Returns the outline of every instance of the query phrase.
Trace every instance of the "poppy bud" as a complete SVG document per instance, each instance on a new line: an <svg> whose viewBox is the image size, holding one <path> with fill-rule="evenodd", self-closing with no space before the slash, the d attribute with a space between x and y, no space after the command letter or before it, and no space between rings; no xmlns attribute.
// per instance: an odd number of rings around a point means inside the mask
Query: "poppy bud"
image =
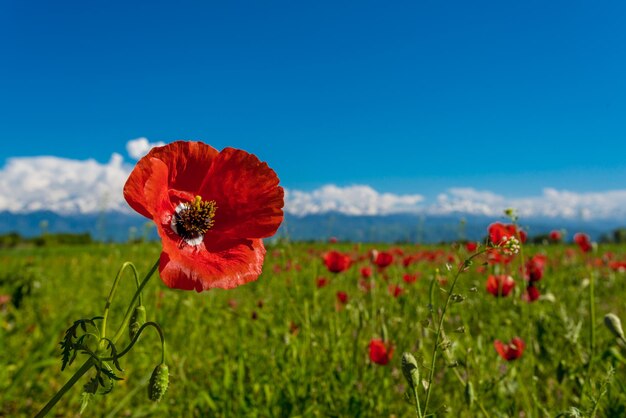
<svg viewBox="0 0 626 418"><path fill-rule="evenodd" d="M167 365L160 363L154 370L151 376L150 381L148 387L148 392L149 398L153 401L159 401L163 396L167 390L169 383L169 373Z"/></svg>
<svg viewBox="0 0 626 418"><path fill-rule="evenodd" d="M402 356L402 371L407 381L411 387L416 388L418 387L420 378L419 370L417 362L413 355L405 351Z"/></svg>
<svg viewBox="0 0 626 418"><path fill-rule="evenodd" d="M146 321L146 310L143 304L135 307L130 320L129 329L129 336L132 341L139 329Z"/></svg>
<svg viewBox="0 0 626 418"><path fill-rule="evenodd" d="M607 328L618 338L626 342L626 340L619 317L612 313L610 313L605 315L604 322Z"/></svg>

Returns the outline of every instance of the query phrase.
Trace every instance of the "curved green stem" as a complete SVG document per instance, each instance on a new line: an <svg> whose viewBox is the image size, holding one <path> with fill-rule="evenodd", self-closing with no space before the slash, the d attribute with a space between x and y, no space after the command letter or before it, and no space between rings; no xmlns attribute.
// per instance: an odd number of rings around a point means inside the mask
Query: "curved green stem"
<svg viewBox="0 0 626 418"><path fill-rule="evenodd" d="M68 381L48 402L34 418L40 418L45 416L56 404L62 397L95 363L97 361L92 357L91 357L85 361L85 362L75 373Z"/></svg>
<svg viewBox="0 0 626 418"><path fill-rule="evenodd" d="M128 307L124 317L115 335L111 340L114 344L118 341L121 336L126 328L131 315L137 301L140 297L141 293L143 289L159 266L159 258L156 262L151 269L146 275L142 281L139 285Z"/></svg>
<svg viewBox="0 0 626 418"><path fill-rule="evenodd" d="M105 339L106 333L106 329L108 316L111 304L118 286L119 282L121 278L122 274L127 267L130 267L133 273L137 287L139 287L138 275L136 268L132 262L124 262L117 274L106 302L103 316L101 337Z"/></svg>
<svg viewBox="0 0 626 418"><path fill-rule="evenodd" d="M112 361L116 359L122 357L129 352L137 341L142 332L149 326L154 327L158 333L161 341L162 348L161 359L161 363L165 362L164 361L165 351L165 342L164 335L160 327L157 323L149 321L143 324L139 329L132 340L127 347L125 347L122 351L118 353L116 357L111 357L100 359L103 361Z"/></svg>

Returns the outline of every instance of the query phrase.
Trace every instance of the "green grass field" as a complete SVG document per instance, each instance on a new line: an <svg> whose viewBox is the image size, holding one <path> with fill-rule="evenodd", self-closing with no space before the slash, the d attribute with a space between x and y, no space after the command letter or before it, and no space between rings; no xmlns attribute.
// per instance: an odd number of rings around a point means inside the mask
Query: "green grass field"
<svg viewBox="0 0 626 418"><path fill-rule="evenodd" d="M383 273L374 270L372 291L360 287L360 267L370 265L368 249L390 247L341 244L277 244L268 248L263 275L256 282L231 290L214 290L200 294L167 289L155 275L143 293L148 319L160 323L167 342L166 362L170 370L170 386L163 400L155 404L146 397L149 376L161 358L158 334L148 329L134 350L120 360L123 378L107 396L96 396L82 415L104 417L205 417L318 417L416 417L415 406L404 398L408 387L402 372L401 359L403 351L416 355L422 379L427 380L435 339L436 320L457 266L469 255L463 246L401 246L405 256L419 253L419 259L405 268L399 255ZM612 312L625 319L626 274L610 268L608 260L624 260L626 247L602 246L592 255L583 255L575 246L526 246L522 249L526 259L539 252L548 255L544 277L537 284L543 297L531 304L521 299L525 281L519 275L521 253L509 265L484 265L481 257L460 277L454 293L460 295L449 307L435 368L428 414L455 416L528 417L579 416L626 417L626 347L603 324L604 315ZM25 248L0 251L0 295L11 295L12 299L0 305L0 417L33 417L83 362L79 359L61 374L60 341L73 320L101 315L116 273L124 261L134 261L141 275L148 271L161 252L159 244L98 244L82 247ZM487 275L496 271L511 273L517 284L511 295L497 298L485 291ZM109 332L114 332L136 287L128 274L123 280L112 308ZM85 376L58 404L49 416L78 416ZM348 252L356 261L349 270L336 274L328 272L321 257L330 248ZM492 345L495 339L508 341L518 335L527 345L521 358L508 362L500 357ZM396 350L387 366L371 362L368 347L371 340L385 338ZM590 277L594 282L595 321L591 324ZM416 283L404 283L403 274L420 274ZM337 291L347 292L348 302L344 305L337 301ZM395 298L387 289L396 283L403 292ZM328 286L317 288L316 279L328 277ZM417 390L423 403L426 388ZM429 309L432 282L433 315ZM468 396L467 383L473 388L473 397ZM126 335L119 347L129 343Z"/></svg>

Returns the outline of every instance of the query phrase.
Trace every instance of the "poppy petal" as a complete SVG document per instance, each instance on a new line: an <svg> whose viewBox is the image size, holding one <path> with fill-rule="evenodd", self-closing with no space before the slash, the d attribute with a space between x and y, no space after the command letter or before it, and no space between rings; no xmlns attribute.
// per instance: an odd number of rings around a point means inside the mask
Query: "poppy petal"
<svg viewBox="0 0 626 418"><path fill-rule="evenodd" d="M257 157L244 151L231 148L226 148L215 158L199 190L201 195L204 199L216 201L217 207L215 223L211 233L227 234L233 237L264 238L274 234L282 221L283 217L284 191L278 184L279 180L276 174L266 163L262 163Z"/></svg>
<svg viewBox="0 0 626 418"><path fill-rule="evenodd" d="M164 239L159 269L161 278L168 287L186 290L195 290L199 292L213 288L230 289L257 279L261 273L265 252L262 240L258 239L250 240L241 239L236 242L220 243L221 250L211 251L201 247L205 244L201 244L197 247L189 246L179 247L169 239Z"/></svg>

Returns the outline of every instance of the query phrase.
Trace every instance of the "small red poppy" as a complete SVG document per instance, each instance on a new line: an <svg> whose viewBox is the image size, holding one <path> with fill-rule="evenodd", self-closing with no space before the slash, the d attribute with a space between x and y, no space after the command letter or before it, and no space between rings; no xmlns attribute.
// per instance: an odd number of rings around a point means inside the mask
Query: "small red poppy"
<svg viewBox="0 0 626 418"><path fill-rule="evenodd" d="M375 363L380 365L384 365L388 364L392 357L395 348L379 339L371 339L369 346L369 356L371 361Z"/></svg>
<svg viewBox="0 0 626 418"><path fill-rule="evenodd" d="M360 271L362 278L367 279L371 277L372 275L372 268L368 266L367 266L360 268Z"/></svg>
<svg viewBox="0 0 626 418"><path fill-rule="evenodd" d="M530 283L527 287L525 292L523 293L522 298L527 302L533 302L539 299L540 295L540 291L532 284L534 283Z"/></svg>
<svg viewBox="0 0 626 418"><path fill-rule="evenodd" d="M167 286L180 289L201 291L213 288L232 288L257 279L261 273L265 252L262 239L275 234L283 219L283 192L276 173L254 155L238 149L226 148L219 152L210 146L200 142L178 141L162 147L155 147L136 164L124 187L124 197L131 207L142 215L154 221L163 246L159 267L160 276Z"/></svg>
<svg viewBox="0 0 626 418"><path fill-rule="evenodd" d="M592 250L592 246L590 238L587 234L582 233L578 233L574 235L574 242L579 246L580 250L586 253L586 252L590 252Z"/></svg>
<svg viewBox="0 0 626 418"><path fill-rule="evenodd" d="M420 272L412 274L406 273L403 276L403 281L408 284L410 284L416 282L418 279L419 273Z"/></svg>
<svg viewBox="0 0 626 418"><path fill-rule="evenodd" d="M318 279L317 277L316 284L317 288L321 288L325 287L328 283L328 279L324 277L319 277Z"/></svg>
<svg viewBox="0 0 626 418"><path fill-rule="evenodd" d="M530 283L542 280L546 259L546 255L537 254L539 255L535 255L526 262L526 278Z"/></svg>
<svg viewBox="0 0 626 418"><path fill-rule="evenodd" d="M334 250L325 254L323 259L326 266L329 271L333 273L337 273L342 272L346 270L350 267L351 263L351 258L347 255Z"/></svg>
<svg viewBox="0 0 626 418"><path fill-rule="evenodd" d="M515 360L521 357L525 348L525 344L522 339L518 337L514 337L510 342L510 343L506 345L499 340L494 340L494 346L497 352L504 360L509 361Z"/></svg>
<svg viewBox="0 0 626 418"><path fill-rule="evenodd" d="M549 233L549 237L552 242L556 242L557 243L561 241L562 239L562 234L561 232L557 230L554 230Z"/></svg>
<svg viewBox="0 0 626 418"><path fill-rule="evenodd" d="M489 275L486 284L486 290L493 295L497 297L499 296L504 297L508 296L515 286L515 282L513 278L509 275L504 274L502 275Z"/></svg>
<svg viewBox="0 0 626 418"><path fill-rule="evenodd" d="M348 303L348 295L346 292L342 291L338 291L336 294L336 295L338 302L344 305Z"/></svg>
<svg viewBox="0 0 626 418"><path fill-rule="evenodd" d="M396 298L401 295L404 291L404 290L401 286L392 284L388 286L388 290L389 294Z"/></svg>
<svg viewBox="0 0 626 418"><path fill-rule="evenodd" d="M465 245L467 251L471 253L475 251L478 247L478 243L474 242L467 242Z"/></svg>
<svg viewBox="0 0 626 418"><path fill-rule="evenodd" d="M378 268L383 269L387 267L392 264L393 260L393 254L390 252L382 251L377 253L375 258L374 259L374 263Z"/></svg>

